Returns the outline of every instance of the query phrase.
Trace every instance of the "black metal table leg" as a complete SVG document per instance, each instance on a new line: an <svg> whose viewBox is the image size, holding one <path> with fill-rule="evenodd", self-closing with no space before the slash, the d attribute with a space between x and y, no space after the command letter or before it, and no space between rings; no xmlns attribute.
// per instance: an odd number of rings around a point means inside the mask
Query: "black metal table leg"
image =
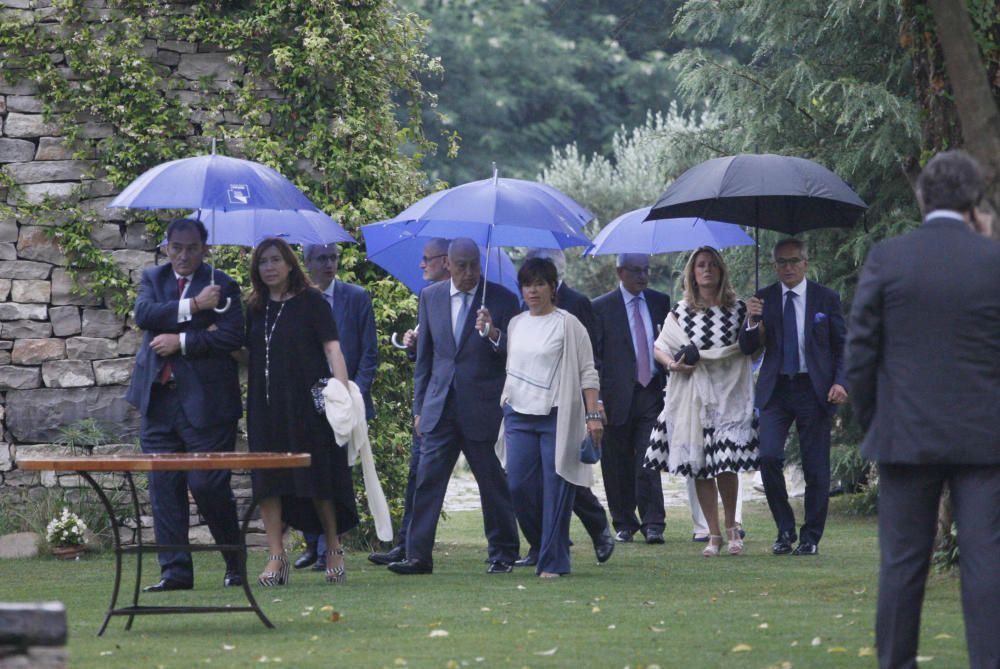
<svg viewBox="0 0 1000 669"><path fill-rule="evenodd" d="M118 520L110 501L98 483L87 471L76 472L93 488L107 513L114 541L115 555L115 579L111 599L108 610L96 636L102 636L115 609L120 587L122 571L122 549L118 525Z"/></svg>
<svg viewBox="0 0 1000 669"><path fill-rule="evenodd" d="M125 478L129 486L131 498L136 521L136 542L139 549L136 555L136 570L132 606L134 608L138 607L138 599L141 587L142 567L144 551L142 549L143 543L141 521L141 510L135 485L131 472L124 472ZM125 627L126 631L130 630L134 619L134 615L129 615Z"/></svg>
<svg viewBox="0 0 1000 669"><path fill-rule="evenodd" d="M266 616L262 611L256 601L250 588L250 583L247 571L247 559L248 555L247 538L249 524L254 512L259 504L259 500L256 495L252 495L251 502L245 513L241 526L241 531L240 550L238 556L238 562L240 575L242 579L244 592L251 607L264 625L272 630L275 626Z"/></svg>

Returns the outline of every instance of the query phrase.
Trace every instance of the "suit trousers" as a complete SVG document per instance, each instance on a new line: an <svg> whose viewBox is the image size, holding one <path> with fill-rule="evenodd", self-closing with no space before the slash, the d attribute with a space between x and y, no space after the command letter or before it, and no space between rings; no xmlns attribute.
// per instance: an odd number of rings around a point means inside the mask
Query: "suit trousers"
<svg viewBox="0 0 1000 669"><path fill-rule="evenodd" d="M665 513L661 479L658 472L644 468L642 464L656 420L663 406L663 391L650 386L645 388L637 384L634 392L628 420L624 424L606 426L602 445L601 466L612 522L616 531L632 534L641 530L644 535L649 530L662 532L665 526Z"/></svg>
<svg viewBox="0 0 1000 669"><path fill-rule="evenodd" d="M785 440L794 421L798 434L802 468L805 481L804 523L799 534L800 541L819 545L824 530L829 500L830 478L830 438L832 418L827 405L818 402L808 375L800 374L792 378L780 376L771 398L761 411L759 419L760 467L767 501L779 533L795 534L795 517L789 502L783 473Z"/></svg>
<svg viewBox="0 0 1000 669"><path fill-rule="evenodd" d="M488 542L488 561L514 562L519 556L519 536L506 476L495 453L495 440L479 441L466 438L462 429L462 422L458 419L452 390L447 398L441 417L432 431L423 433L421 445L411 520L406 539L407 557L432 563L432 552L436 530L449 480L460 453L464 454L479 488L486 537Z"/></svg>
<svg viewBox="0 0 1000 669"><path fill-rule="evenodd" d="M1000 571L997 567L997 557L1000 553L1000 465L907 465L879 463L879 539L881 555L876 622L876 642L880 668L912 669L916 667L921 609L937 525L939 501L944 481L949 482L960 552L961 593L970 668L975 669L995 669L1000 666L1000 636L997 632L997 622L1000 618Z"/></svg>
<svg viewBox="0 0 1000 669"><path fill-rule="evenodd" d="M188 488L196 501L199 513L205 520L216 544L239 544L240 540L235 502L230 485L231 472L227 470L207 470L203 471L166 471L149 473L149 490L156 542L160 544L188 544L189 517ZM232 452L235 446L236 422L198 429L190 424L185 415L175 388L154 383L146 416L141 421L141 448L144 453L179 453ZM188 552L160 552L159 557L162 578L184 584L193 584L192 555ZM238 572L237 555L224 552L227 572Z"/></svg>
<svg viewBox="0 0 1000 669"><path fill-rule="evenodd" d="M411 453L406 486L404 496L404 511L400 527L398 545L405 550L407 534L413 517L413 507L416 489L417 474L420 461L421 438L413 432L411 446Z"/></svg>
<svg viewBox="0 0 1000 669"><path fill-rule="evenodd" d="M576 487L558 475L555 466L557 408L544 416L517 413L509 405L504 408L504 433L506 445L508 478L517 520L530 545L539 547L536 573L546 572L564 574L570 572L570 553L569 530Z"/></svg>

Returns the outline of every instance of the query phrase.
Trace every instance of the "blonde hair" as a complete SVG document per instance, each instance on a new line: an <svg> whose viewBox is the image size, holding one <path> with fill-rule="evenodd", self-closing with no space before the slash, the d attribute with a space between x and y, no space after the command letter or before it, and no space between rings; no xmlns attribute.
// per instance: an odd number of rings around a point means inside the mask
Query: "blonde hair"
<svg viewBox="0 0 1000 669"><path fill-rule="evenodd" d="M703 246L692 252L685 266L683 275L684 281L684 298L689 308L703 310L708 308L701 296L694 276L696 259L701 252L710 254L718 266L720 271L719 296L720 305L729 309L736 305L736 295L731 285L729 271L719 251L709 246Z"/></svg>

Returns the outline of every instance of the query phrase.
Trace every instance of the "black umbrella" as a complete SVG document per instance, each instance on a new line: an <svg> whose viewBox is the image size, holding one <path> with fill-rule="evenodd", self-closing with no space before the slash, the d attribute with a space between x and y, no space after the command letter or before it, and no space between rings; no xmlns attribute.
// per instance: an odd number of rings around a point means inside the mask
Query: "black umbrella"
<svg viewBox="0 0 1000 669"><path fill-rule="evenodd" d="M652 208L646 220L687 217L695 217L774 230L788 234L826 227L849 227L855 224L867 208L866 203L837 175L815 162L802 158L769 154L743 154L708 160L687 170L670 185Z"/></svg>

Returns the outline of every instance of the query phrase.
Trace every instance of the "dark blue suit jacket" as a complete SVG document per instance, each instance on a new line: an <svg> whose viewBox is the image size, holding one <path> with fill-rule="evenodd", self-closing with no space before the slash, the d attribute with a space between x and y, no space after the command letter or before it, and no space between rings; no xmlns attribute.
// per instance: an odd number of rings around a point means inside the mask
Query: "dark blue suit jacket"
<svg viewBox="0 0 1000 669"><path fill-rule="evenodd" d="M497 439L502 415L500 398L506 377L506 329L508 323L519 311L517 298L503 286L489 281L485 304L495 324L502 334L497 348L475 331L474 326L485 282L481 279L464 324L457 350L451 325L450 279L424 288L420 296L418 321L421 325L417 346L413 414L421 418L420 426L423 433L432 431L442 416L450 389L454 384L455 392L453 398L459 424L466 437L476 441L488 441Z"/></svg>
<svg viewBox="0 0 1000 669"><path fill-rule="evenodd" d="M376 327L371 298L366 290L360 286L337 280L334 284L333 314L337 327L342 352L346 362L348 377L358 385L365 402L367 419L371 420L376 416L371 396L371 390L378 365L378 357Z"/></svg>
<svg viewBox="0 0 1000 669"><path fill-rule="evenodd" d="M162 333L185 333L185 353L178 352L169 357L183 410L188 421L197 429L237 420L243 411L236 362L229 354L243 347L244 321L238 285L231 278L219 271L215 271L215 282L221 286L221 304L227 297L232 299L232 306L223 314L210 310L197 312L187 323L177 323L179 299L176 280L172 265L168 264L146 269L143 274L134 312L135 324L145 331L126 398L143 416L147 414L152 385L158 378L166 361L150 348L151 339ZM187 292L188 297L195 296L210 283L211 268L203 263L193 274ZM213 324L218 329L208 330Z"/></svg>
<svg viewBox="0 0 1000 669"><path fill-rule="evenodd" d="M596 342L594 349L595 364L600 374L601 395L610 425L623 425L628 421L637 378L636 357L629 324L629 316L620 288L615 289L595 299L592 304L595 318ZM670 310L670 301L667 295L648 288L642 292L650 312L653 329L653 337L657 336ZM665 383L665 370L655 361L650 387L662 392Z"/></svg>
<svg viewBox="0 0 1000 669"><path fill-rule="evenodd" d="M839 294L833 290L807 280L804 330L806 363L811 383L818 401L832 414L837 406L826 401L831 385L837 383L847 388L844 371L844 350L846 331ZM759 328L749 331L741 327L739 342L743 353L750 354L759 349L762 343L766 351L760 368L756 387L755 406L760 409L765 407L773 394L782 365L783 319L783 285L779 282L762 289L755 295L764 300L763 323L765 330L765 341L761 342Z"/></svg>

